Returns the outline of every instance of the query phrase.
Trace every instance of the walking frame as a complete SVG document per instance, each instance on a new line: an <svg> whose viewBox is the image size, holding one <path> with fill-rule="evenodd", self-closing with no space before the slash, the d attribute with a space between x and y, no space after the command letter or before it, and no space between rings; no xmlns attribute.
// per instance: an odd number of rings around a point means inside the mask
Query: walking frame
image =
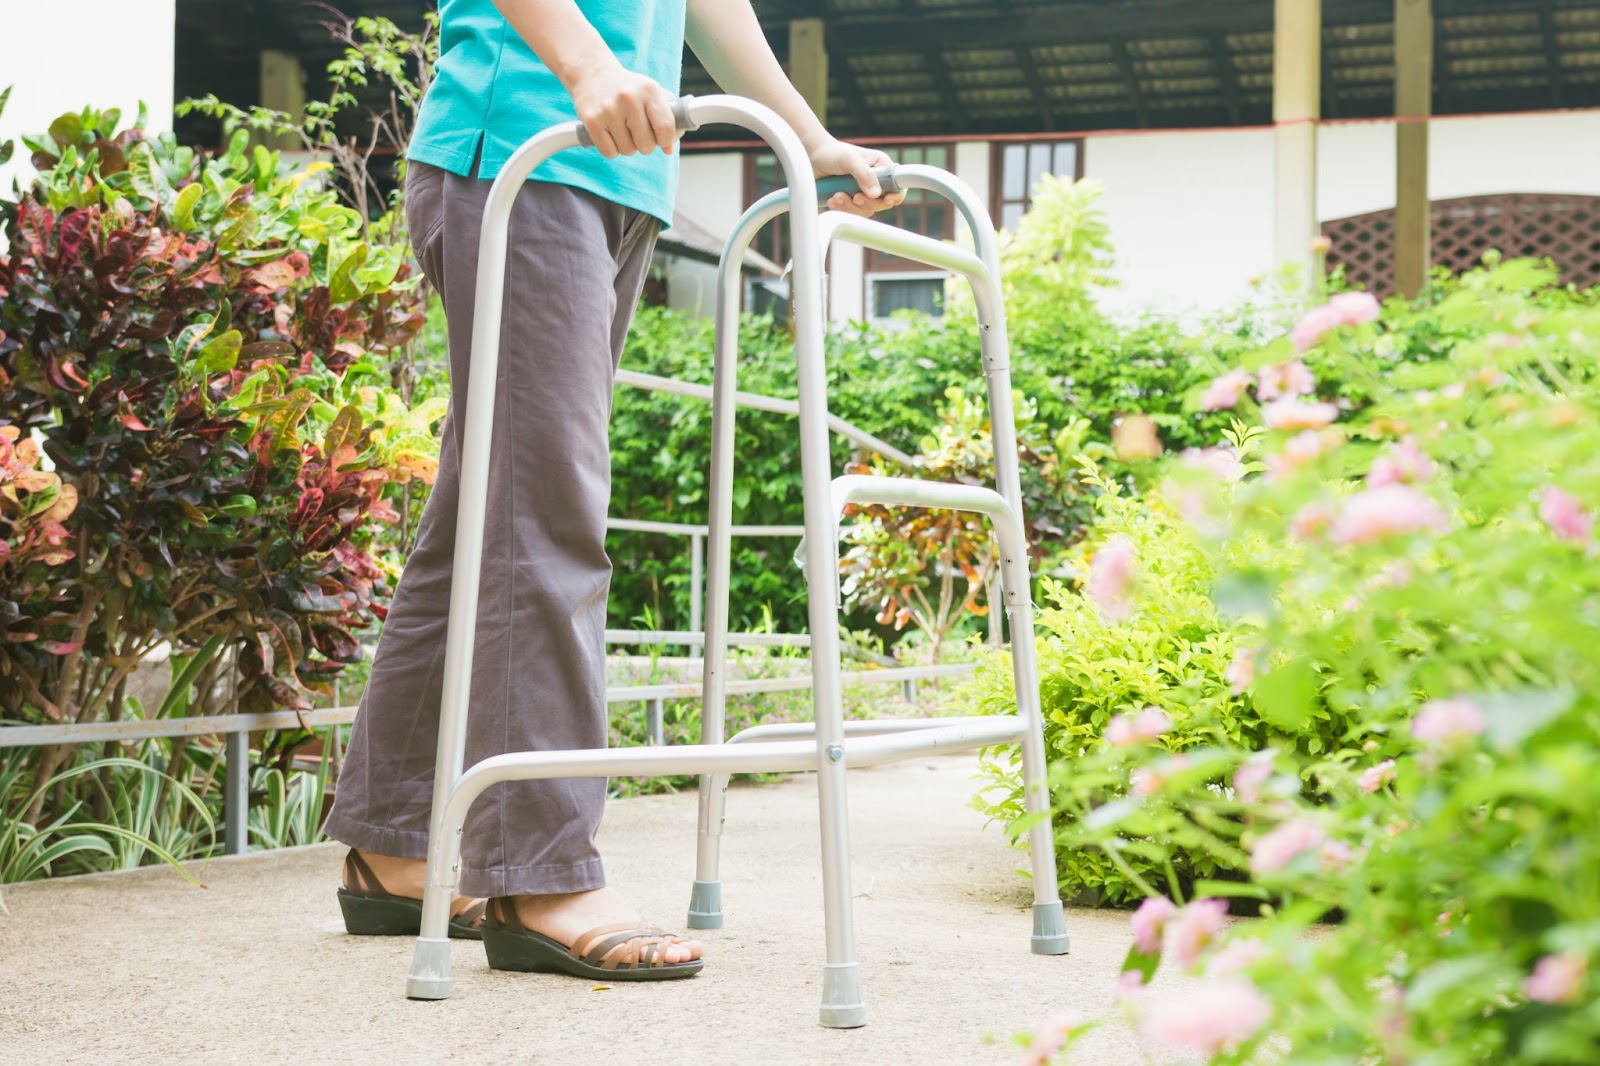
<svg viewBox="0 0 1600 1066"><path fill-rule="evenodd" d="M463 771L511 211L517 192L534 168L556 152L590 144L581 124L570 121L533 136L516 151L493 182L482 223L466 405L459 509L422 924L405 993L415 999L443 999L452 992L448 922L458 874L463 823L474 800L491 785L517 779L700 774L697 864L687 924L692 929L720 928L723 920L718 857L730 773L817 772L826 939L820 1022L830 1028L863 1026L866 1012L854 942L846 800L846 767L877 765L931 753L1021 743L1034 894L1032 952L1064 955L1070 947L1058 892L1042 730L1027 551L1023 527L1008 350L995 229L972 190L946 171L912 164L878 171L886 192L921 188L945 197L961 211L975 238L976 253L841 211L818 214L819 199L856 188L853 179L816 179L797 135L770 109L744 98L719 95L677 101L678 126L686 131L708 123L739 124L763 138L775 152L788 186L750 206L733 230L719 265L701 744L677 746L508 753L486 759ZM832 477L824 359L824 267L828 247L843 240L965 276L976 296L998 489L877 476ZM1017 712L1007 716L843 723L840 678L838 545L842 508L852 503L956 509L988 515L1000 546L1003 599L1011 636ZM808 597L814 722L757 726L725 739L736 371L741 262L758 228L787 211L793 252L792 290L805 536L801 547Z"/></svg>

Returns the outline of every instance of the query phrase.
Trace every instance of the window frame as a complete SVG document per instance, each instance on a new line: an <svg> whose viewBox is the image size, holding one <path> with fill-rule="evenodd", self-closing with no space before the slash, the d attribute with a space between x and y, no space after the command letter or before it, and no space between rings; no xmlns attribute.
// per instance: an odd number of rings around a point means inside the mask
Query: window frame
<svg viewBox="0 0 1600 1066"><path fill-rule="evenodd" d="M1075 144L1075 166L1072 181L1082 180L1085 172L1085 137L1078 136L1041 135L990 141L990 202L988 206L997 229L1004 228L1004 209L1008 204L1020 203L1024 214L1032 207L1033 187L1024 175L1024 195L1020 201L1005 196L1004 181L1004 155L1007 148L1020 145L1025 148L1040 144L1056 145Z"/></svg>
<svg viewBox="0 0 1600 1066"><path fill-rule="evenodd" d="M876 312L874 287L881 282L914 281L938 281L942 288L951 276L948 272L920 264L920 270L864 270L863 275L864 292L863 318L874 325L892 324L895 320L892 316L879 316ZM935 317L943 319L944 309L942 300L939 311Z"/></svg>

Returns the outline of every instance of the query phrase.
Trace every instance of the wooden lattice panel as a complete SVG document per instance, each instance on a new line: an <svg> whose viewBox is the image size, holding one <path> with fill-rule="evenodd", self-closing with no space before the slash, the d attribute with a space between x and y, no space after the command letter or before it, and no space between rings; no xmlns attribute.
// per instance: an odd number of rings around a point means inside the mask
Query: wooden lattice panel
<svg viewBox="0 0 1600 1066"><path fill-rule="evenodd" d="M1532 257L1552 260L1561 271L1562 281L1586 288L1600 283L1600 197L1544 194L1505 194L1436 201L1431 205L1431 263L1458 273L1478 265L1486 251L1495 250L1507 258ZM1350 284L1385 296L1394 293L1394 213L1392 209L1326 222L1321 231L1332 242L1327 261L1330 268L1342 266Z"/></svg>

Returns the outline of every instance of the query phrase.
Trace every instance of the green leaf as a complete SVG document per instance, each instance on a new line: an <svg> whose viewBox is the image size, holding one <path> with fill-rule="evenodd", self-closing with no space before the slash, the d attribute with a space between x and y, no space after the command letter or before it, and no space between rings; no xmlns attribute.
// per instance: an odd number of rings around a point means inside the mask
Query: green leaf
<svg viewBox="0 0 1600 1066"><path fill-rule="evenodd" d="M1137 972L1141 975L1143 983L1147 984L1151 981L1159 967L1161 956L1159 949L1152 953L1141 952L1137 945L1131 946L1119 972L1122 973Z"/></svg>
<svg viewBox="0 0 1600 1066"><path fill-rule="evenodd" d="M1263 887L1248 882L1209 880L1198 880L1193 887L1192 894L1195 898L1214 897L1230 897L1259 899L1264 900L1269 899L1271 894Z"/></svg>
<svg viewBox="0 0 1600 1066"><path fill-rule="evenodd" d="M55 143L63 148L83 143L84 128L80 115L68 113L60 116L52 122L48 128L48 134Z"/></svg>
<svg viewBox="0 0 1600 1066"><path fill-rule="evenodd" d="M1318 677L1307 659L1297 658L1286 663L1257 680L1251 689L1255 705L1263 719L1284 732L1293 733L1302 729L1309 720L1318 689Z"/></svg>
<svg viewBox="0 0 1600 1066"><path fill-rule="evenodd" d="M1569 684L1553 688L1526 688L1474 694L1470 697L1483 713L1490 742L1502 750L1515 746L1550 723L1570 709L1577 700L1577 690Z"/></svg>
<svg viewBox="0 0 1600 1066"><path fill-rule="evenodd" d="M368 250L366 243L358 243L353 246L349 252L330 273L329 290L330 299L336 302L347 302L359 299L362 294L362 288L353 275L366 261Z"/></svg>
<svg viewBox="0 0 1600 1066"><path fill-rule="evenodd" d="M256 498L249 495L238 494L230 497L220 509L224 514L234 518L252 518L257 513L258 505Z"/></svg>
<svg viewBox="0 0 1600 1066"><path fill-rule="evenodd" d="M180 232L190 232L194 224L193 212L204 191L200 183L194 182L184 187L179 194L173 212L173 226Z"/></svg>
<svg viewBox="0 0 1600 1066"><path fill-rule="evenodd" d="M158 718L170 717L179 706L187 704L189 691L204 668L219 651L227 638L222 634L216 634L209 639L181 670L170 688L167 696L157 714Z"/></svg>
<svg viewBox="0 0 1600 1066"><path fill-rule="evenodd" d="M202 375L209 375L230 370L235 366L242 346L242 335L237 329L228 331L208 341L200 350L193 366L195 372Z"/></svg>
<svg viewBox="0 0 1600 1066"><path fill-rule="evenodd" d="M1248 353L1240 360L1239 367L1249 370L1258 370L1264 367L1279 365L1294 360L1297 354L1291 340L1285 335L1262 347Z"/></svg>
<svg viewBox="0 0 1600 1066"><path fill-rule="evenodd" d="M1268 576L1258 571L1233 571L1219 575L1211 591L1211 598L1222 615L1230 621L1270 618L1275 612L1274 585Z"/></svg>

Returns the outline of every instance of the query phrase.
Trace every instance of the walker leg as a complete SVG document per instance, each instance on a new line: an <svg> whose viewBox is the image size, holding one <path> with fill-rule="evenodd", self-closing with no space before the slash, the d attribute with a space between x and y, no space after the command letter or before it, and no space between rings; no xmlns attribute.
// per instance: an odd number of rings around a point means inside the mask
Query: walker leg
<svg viewBox="0 0 1600 1066"><path fill-rule="evenodd" d="M432 1000L449 998L453 989L448 922L459 874L462 824L443 826L443 831L430 836L427 875L424 892L421 931L415 947L411 969L406 982L407 998Z"/></svg>
<svg viewBox="0 0 1600 1066"><path fill-rule="evenodd" d="M866 1009L854 944L847 819L846 772L842 749L831 746L819 771L819 810L821 823L826 945L827 952L823 975L820 1024L830 1028L852 1028L866 1025Z"/></svg>

